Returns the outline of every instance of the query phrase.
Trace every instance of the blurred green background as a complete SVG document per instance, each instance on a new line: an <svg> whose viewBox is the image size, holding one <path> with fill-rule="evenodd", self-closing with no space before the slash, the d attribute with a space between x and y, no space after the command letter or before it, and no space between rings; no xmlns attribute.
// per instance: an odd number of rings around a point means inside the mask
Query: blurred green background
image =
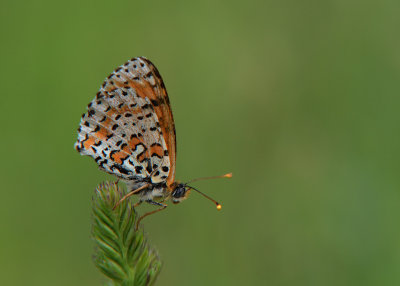
<svg viewBox="0 0 400 286"><path fill-rule="evenodd" d="M1 46L1 151L1 188L0 285L102 285L103 278L91 262L93 246L90 236L91 197L97 184L112 177L100 171L92 159L80 156L73 148L80 117L107 75L116 67L135 56L145 56L154 62L162 74L169 92L176 123L178 151L177 178L181 180L233 172L234 179L196 183L197 187L222 203L224 209L219 213L211 203L194 192L187 201L143 221L152 245L156 246L164 263L157 285L400 285L399 107L400 59L399 14L400 2L391 0L375 1L226 1L221 0L185 1L8 1L3 2L0 12Z"/></svg>

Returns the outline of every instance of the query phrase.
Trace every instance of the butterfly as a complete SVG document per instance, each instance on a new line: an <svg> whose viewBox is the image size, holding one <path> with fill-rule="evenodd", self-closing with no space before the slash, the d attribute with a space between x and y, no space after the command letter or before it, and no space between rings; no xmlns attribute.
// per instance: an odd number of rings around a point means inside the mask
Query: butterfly
<svg viewBox="0 0 400 286"><path fill-rule="evenodd" d="M92 156L103 171L113 175L127 184L128 193L115 205L114 209L123 201L133 195L139 195L139 201L133 206L135 207L144 202L157 206L156 210L147 213L138 220L137 225L143 218L166 208L165 200L170 200L176 204L186 199L191 190L195 190L215 203L219 211L221 205L216 201L188 184L197 180L221 177L230 178L231 174L221 176L195 179L187 183L181 183L175 180L176 148L176 134L173 116L167 92L164 83L158 70L149 60L143 57L137 57L130 60L116 69L105 80L95 98L89 104L86 112L82 116L78 132L78 138L75 144L75 149L82 155Z"/></svg>

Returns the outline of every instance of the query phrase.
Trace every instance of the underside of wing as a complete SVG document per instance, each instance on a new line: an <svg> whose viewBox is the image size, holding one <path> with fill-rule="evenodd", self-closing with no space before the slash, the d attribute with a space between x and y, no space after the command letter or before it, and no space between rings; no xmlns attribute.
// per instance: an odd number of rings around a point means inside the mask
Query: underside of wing
<svg viewBox="0 0 400 286"><path fill-rule="evenodd" d="M76 149L83 155L88 155L93 157L99 166L107 172L126 180L150 180L154 183L169 181L171 177L174 181L175 151L175 130L166 92L162 80L154 66L147 60L141 58L133 59L117 69L106 79L96 97L88 106L87 113L83 114L78 133L78 139L75 145Z"/></svg>
<svg viewBox="0 0 400 286"><path fill-rule="evenodd" d="M123 88L128 88L133 90L138 98L148 99L158 119L159 125L161 129L161 136L163 137L167 147L167 151L166 153L169 158L170 163L169 174L167 180L168 185L173 184L175 177L176 145L176 134L174 122L169 100L166 89L160 74L155 66L150 61L143 57L139 57L130 60L115 70L105 81L100 91L103 92L109 92ZM158 146L155 147L157 150Z"/></svg>

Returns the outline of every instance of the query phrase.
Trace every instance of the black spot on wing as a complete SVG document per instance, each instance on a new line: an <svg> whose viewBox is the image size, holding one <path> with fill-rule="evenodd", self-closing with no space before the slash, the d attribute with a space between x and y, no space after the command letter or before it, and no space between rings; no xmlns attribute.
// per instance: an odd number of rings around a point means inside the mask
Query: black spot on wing
<svg viewBox="0 0 400 286"><path fill-rule="evenodd" d="M157 80L161 82L159 83L163 89L165 89L165 85L164 84L161 76L157 68L154 66L152 62L145 58L139 58L142 60L152 69L152 71L156 77L157 78L159 79Z"/></svg>
<svg viewBox="0 0 400 286"><path fill-rule="evenodd" d="M130 171L122 166L118 164L113 164L111 167L111 169L116 169L122 174L129 175L130 173Z"/></svg>
<svg viewBox="0 0 400 286"><path fill-rule="evenodd" d="M142 166L135 166L135 169L136 173L141 173L143 168Z"/></svg>

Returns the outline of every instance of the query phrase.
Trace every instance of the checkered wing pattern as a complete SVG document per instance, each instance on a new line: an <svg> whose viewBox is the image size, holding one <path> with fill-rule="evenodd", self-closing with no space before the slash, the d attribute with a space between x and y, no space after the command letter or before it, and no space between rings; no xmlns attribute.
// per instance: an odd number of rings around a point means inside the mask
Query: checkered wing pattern
<svg viewBox="0 0 400 286"><path fill-rule="evenodd" d="M152 183L166 182L170 186L175 180L175 164L176 152L175 127L166 89L159 73L155 66L146 58L140 57L132 59L116 69L105 81L93 101L89 103L87 111L82 117L78 133L78 139L74 146L81 154L91 156L103 170L125 180L133 180L142 181L150 178Z"/></svg>

